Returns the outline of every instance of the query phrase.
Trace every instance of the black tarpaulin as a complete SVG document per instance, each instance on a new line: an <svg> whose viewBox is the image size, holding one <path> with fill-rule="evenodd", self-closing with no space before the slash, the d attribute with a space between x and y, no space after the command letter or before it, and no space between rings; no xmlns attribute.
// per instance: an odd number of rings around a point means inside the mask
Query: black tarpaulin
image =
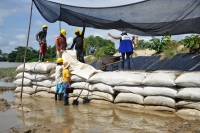
<svg viewBox="0 0 200 133"><path fill-rule="evenodd" d="M172 35L184 34L189 33L200 33L200 0L146 0L141 2L125 5L120 6L99 8L83 7L79 7L61 4L45 0L34 0L35 5L44 19L51 23L58 21L63 21L70 25L82 27L86 22L86 27L91 27L99 29L110 29L125 30L129 33L145 36L164 36L168 31Z"/></svg>

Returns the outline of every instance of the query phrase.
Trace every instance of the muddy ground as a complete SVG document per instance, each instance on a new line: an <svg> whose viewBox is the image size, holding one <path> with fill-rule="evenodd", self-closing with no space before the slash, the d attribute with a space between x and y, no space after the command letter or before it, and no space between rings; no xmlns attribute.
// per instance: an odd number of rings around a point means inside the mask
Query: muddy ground
<svg viewBox="0 0 200 133"><path fill-rule="evenodd" d="M19 127L11 127L9 132L14 133L71 133L105 133L109 132L122 133L120 132L127 133L184 133L200 133L200 128L199 126L200 122L200 118L197 118L188 116L184 116L184 118L179 117L173 114L167 114L160 112L154 112L154 114L148 113L150 114L129 111L117 108L115 106L107 105L87 104L81 104L81 103L77 106L63 106L63 101L54 101L53 99L37 98L23 98L23 100L18 99L14 102L8 102L2 98L0 100L0 111L5 111L11 108L17 110L18 117L23 123L23 125Z"/></svg>

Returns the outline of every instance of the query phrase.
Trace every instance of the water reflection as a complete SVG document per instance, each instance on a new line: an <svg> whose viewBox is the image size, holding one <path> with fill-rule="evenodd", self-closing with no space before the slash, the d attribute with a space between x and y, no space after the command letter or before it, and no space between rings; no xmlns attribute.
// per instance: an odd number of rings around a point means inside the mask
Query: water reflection
<svg viewBox="0 0 200 133"><path fill-rule="evenodd" d="M77 106L73 106L71 105L67 107L63 106L63 101L54 101L54 99L38 98L33 97L31 98L22 98L24 99L17 98L15 99L18 104L22 104L25 106L19 106L14 114L13 109L5 112L6 113L0 113L1 118L0 129L4 130L15 125L31 125L36 124L41 125L45 124L54 125L51 127L57 130L61 130L58 132L74 133L78 133L82 132L87 133L108 133L106 132L127 133L138 132L145 133L149 132L156 133L166 133L167 130L164 123L179 119L180 121L184 121L182 118L178 117L174 114L168 114L160 112L146 111L145 113L141 113L137 110L138 111L129 111L125 109L118 108L114 105L90 104L92 103L82 105L81 103ZM5 92L0 95L0 97L6 98L10 101L14 100L12 92ZM3 123L3 119L7 119L7 123ZM13 124L5 126L5 124L10 122ZM12 120L11 115L13 118Z"/></svg>

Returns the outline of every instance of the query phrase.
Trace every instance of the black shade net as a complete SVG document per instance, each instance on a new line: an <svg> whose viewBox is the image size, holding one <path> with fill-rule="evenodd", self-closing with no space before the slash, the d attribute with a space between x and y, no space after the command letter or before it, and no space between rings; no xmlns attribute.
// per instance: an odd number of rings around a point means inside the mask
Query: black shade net
<svg viewBox="0 0 200 133"><path fill-rule="evenodd" d="M111 7L92 8L90 7L79 7L61 4L45 0L34 0L35 5L45 20L51 23L58 21L64 21L69 25L74 26L83 27L85 22L85 27L92 27L98 29L115 29L120 31L125 30L129 33L137 35L148 36L163 36L167 34L167 32L172 35L176 35L190 33L200 33L200 0L147 0L140 2L126 5Z"/></svg>

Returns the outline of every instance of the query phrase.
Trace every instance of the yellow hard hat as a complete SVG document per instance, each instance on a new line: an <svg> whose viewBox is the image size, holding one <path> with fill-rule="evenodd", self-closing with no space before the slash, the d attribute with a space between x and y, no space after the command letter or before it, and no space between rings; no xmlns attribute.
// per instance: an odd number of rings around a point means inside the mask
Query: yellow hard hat
<svg viewBox="0 0 200 133"><path fill-rule="evenodd" d="M80 36L82 33L82 31L79 31Z"/></svg>
<svg viewBox="0 0 200 133"><path fill-rule="evenodd" d="M63 59L62 58L58 58L56 62L59 63L63 63Z"/></svg>
<svg viewBox="0 0 200 133"><path fill-rule="evenodd" d="M42 28L48 28L48 26L47 25L43 25Z"/></svg>
<svg viewBox="0 0 200 133"><path fill-rule="evenodd" d="M76 29L75 28L74 33L80 32L78 29Z"/></svg>
<svg viewBox="0 0 200 133"><path fill-rule="evenodd" d="M67 30L63 29L59 32L63 35L66 36L66 31Z"/></svg>

